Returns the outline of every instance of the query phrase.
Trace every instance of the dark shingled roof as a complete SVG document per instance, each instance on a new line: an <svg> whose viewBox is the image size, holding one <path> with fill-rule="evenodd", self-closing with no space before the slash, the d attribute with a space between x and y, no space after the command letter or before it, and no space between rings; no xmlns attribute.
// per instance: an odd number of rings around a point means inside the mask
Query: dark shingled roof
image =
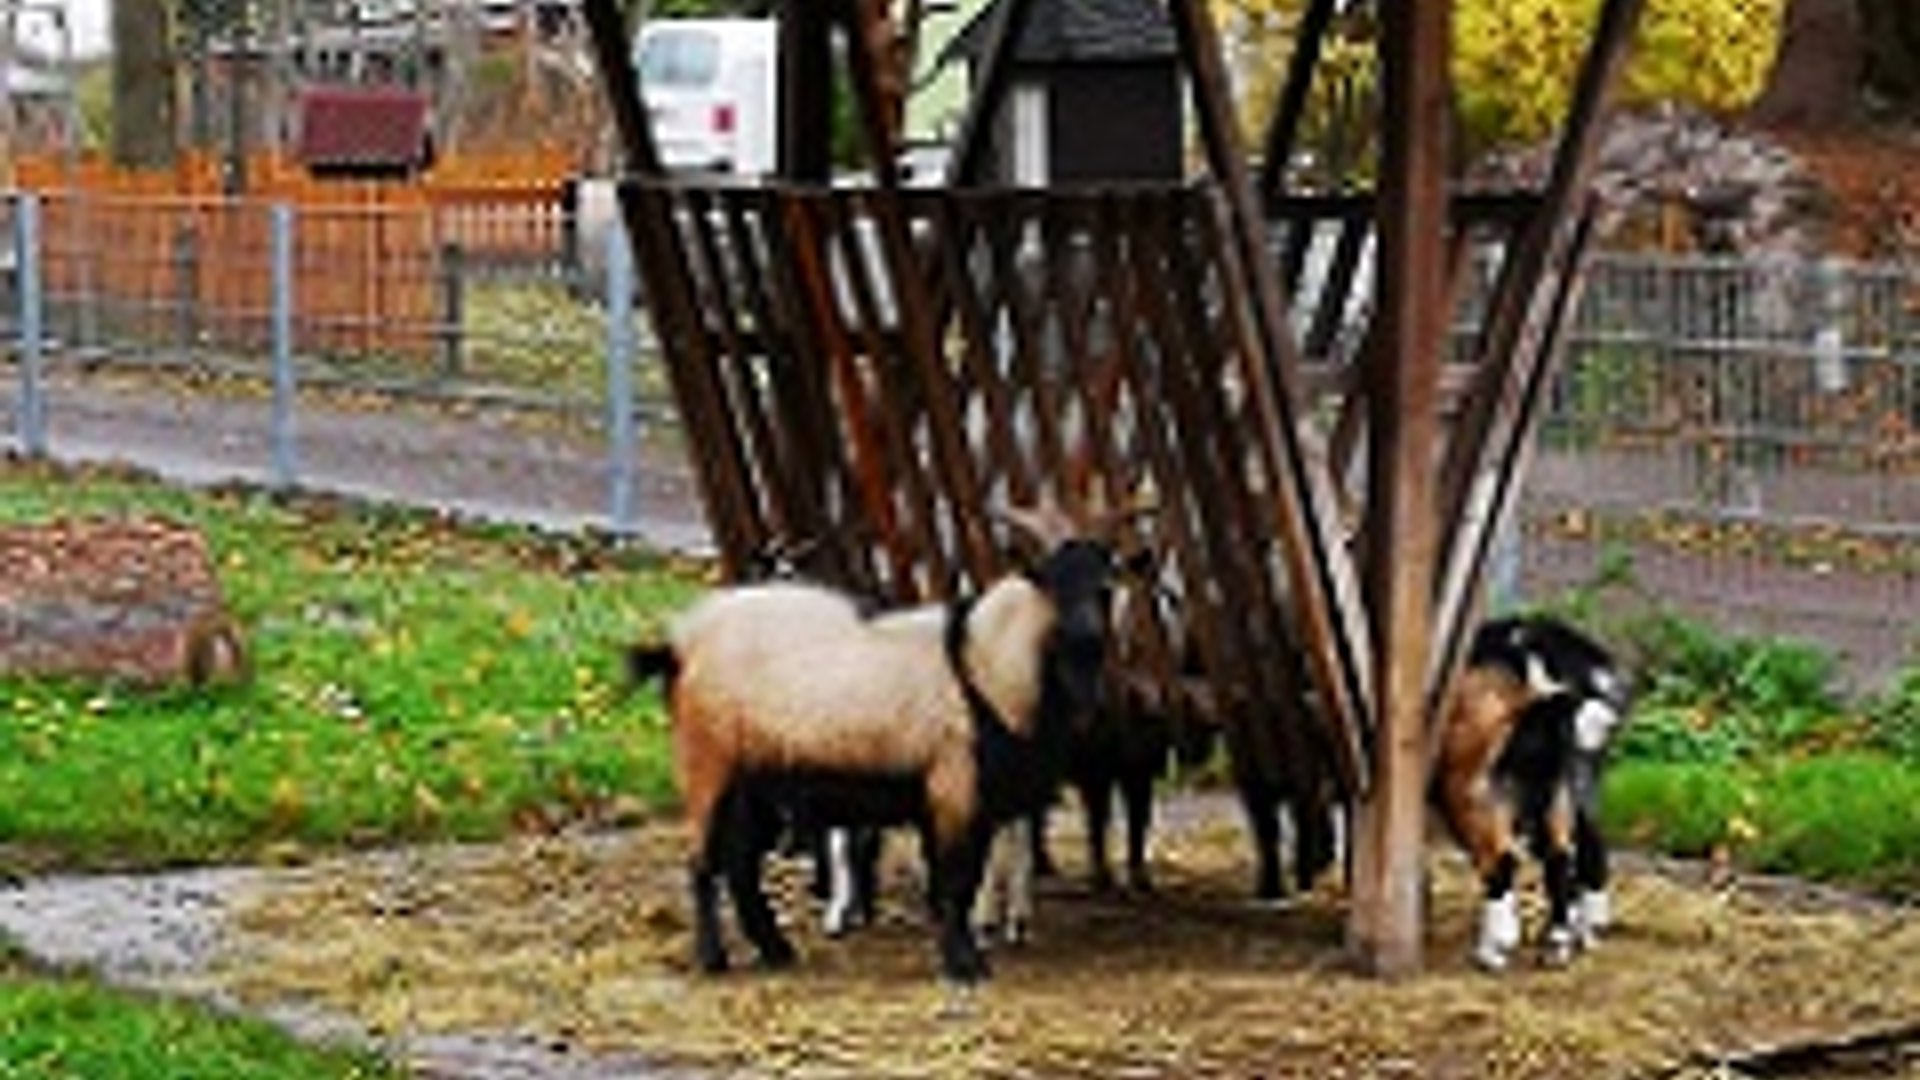
<svg viewBox="0 0 1920 1080"><path fill-rule="evenodd" d="M1168 59L1177 55L1177 43L1164 5L1154 0L1030 0L1027 22L1013 57L1021 65L1060 63L1064 61L1130 61ZM983 60L988 34L997 8L1008 0L994 0L958 33L941 53L942 64L953 59Z"/></svg>

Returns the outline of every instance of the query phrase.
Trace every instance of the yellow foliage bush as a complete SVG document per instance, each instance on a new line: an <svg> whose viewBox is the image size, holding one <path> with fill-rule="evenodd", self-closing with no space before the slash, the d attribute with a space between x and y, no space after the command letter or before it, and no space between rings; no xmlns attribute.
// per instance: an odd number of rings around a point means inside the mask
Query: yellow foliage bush
<svg viewBox="0 0 1920 1080"><path fill-rule="evenodd" d="M1600 0L1458 0L1455 16L1453 70L1463 128L1479 147L1531 142L1551 134L1566 114L1575 74L1589 38ZM1672 101L1723 114L1744 108L1761 92L1775 60L1785 0L1648 0L1633 47L1620 99L1630 106Z"/></svg>
<svg viewBox="0 0 1920 1080"><path fill-rule="evenodd" d="M1462 129L1472 151L1533 142L1551 134L1566 115L1575 76L1601 0L1455 0L1452 68ZM1631 106L1673 101L1723 115L1744 108L1761 92L1774 63L1786 0L1648 0L1633 48L1620 99ZM1259 147L1297 31L1304 0L1212 0L1228 49L1250 146ZM1335 40L1326 48L1307 130L1310 139L1334 127L1326 113L1348 110L1360 43ZM1335 81L1345 88L1346 101L1330 90ZM1328 66L1341 69L1341 80L1328 79Z"/></svg>

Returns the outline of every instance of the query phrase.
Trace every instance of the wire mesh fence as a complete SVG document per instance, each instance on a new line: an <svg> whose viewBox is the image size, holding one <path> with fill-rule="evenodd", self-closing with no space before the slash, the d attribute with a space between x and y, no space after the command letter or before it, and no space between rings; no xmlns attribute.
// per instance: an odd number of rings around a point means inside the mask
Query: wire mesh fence
<svg viewBox="0 0 1920 1080"><path fill-rule="evenodd" d="M1826 260L1769 262L1607 255L1593 263L1527 489L1524 554L1526 587L1535 592L1608 577L1675 608L1737 629L1810 638L1834 647L1855 679L1877 681L1912 655L1920 636L1920 317L1920 277L1904 268Z"/></svg>
<svg viewBox="0 0 1920 1080"><path fill-rule="evenodd" d="M705 534L669 398L625 261L548 202L474 209L348 204L287 209L277 250L273 205L210 199L52 196L8 199L0 268L0 318L11 346L0 380L0 419L20 448L80 459L123 459L198 481L234 478L399 499L558 525L621 528L676 547L702 545ZM1914 653L1920 614L1920 275L1905 267L1828 261L1745 261L1604 254L1592 261L1523 498L1518 584L1526 597L1604 580L1729 628L1812 637L1835 648L1856 680L1876 681ZM1471 288L1460 309L1461 335L1471 335L1478 304Z"/></svg>

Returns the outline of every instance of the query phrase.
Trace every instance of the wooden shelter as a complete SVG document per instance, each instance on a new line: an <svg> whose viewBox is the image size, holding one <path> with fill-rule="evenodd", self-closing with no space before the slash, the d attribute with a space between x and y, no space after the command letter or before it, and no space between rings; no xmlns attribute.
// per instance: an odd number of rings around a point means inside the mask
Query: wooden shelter
<svg viewBox="0 0 1920 1080"><path fill-rule="evenodd" d="M1125 708L1202 710L1225 729L1238 767L1299 793L1333 781L1357 809L1350 939L1362 964L1385 975L1418 970L1422 921L1420 860L1432 719L1475 615L1490 541L1511 511L1591 220L1588 183L1602 115L1641 2L1604 0L1550 175L1538 190L1468 193L1447 186L1449 4L1380 1L1381 124L1378 192L1322 194L1289 190L1286 171L1336 0L1309 0L1258 171L1240 139L1214 25L1202 0L1167 0L1206 169L1196 180L1015 189L974 183L1008 79L1010 47L1039 0L996 4L976 91L944 187L903 189L894 170L898 81L888 21L873 0L796 0L782 7L783 177L743 187L666 175L650 142L615 0L587 0L586 13L629 167L620 193L723 561L737 572L774 544L816 544L824 571L867 593L901 602L939 596L988 579L1001 567L984 508L1047 493L1070 505L1152 494L1160 509L1138 526L1182 597L1178 605L1133 605L1122 633ZM835 25L860 46L846 51L872 167L869 184L828 184L829 44ZM1481 336L1463 361L1448 350L1450 299L1470 248L1498 247L1500 273ZM1372 300L1362 349L1332 348L1370 247ZM1314 237L1337 237L1305 307L1295 304Z"/></svg>

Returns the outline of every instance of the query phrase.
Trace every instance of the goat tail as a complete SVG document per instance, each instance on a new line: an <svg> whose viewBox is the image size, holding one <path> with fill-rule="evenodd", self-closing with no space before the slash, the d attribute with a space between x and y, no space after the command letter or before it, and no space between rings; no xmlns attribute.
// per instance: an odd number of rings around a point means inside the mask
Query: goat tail
<svg viewBox="0 0 1920 1080"><path fill-rule="evenodd" d="M679 658L671 646L663 642L631 645L626 654L626 665L630 691L636 691L659 679L664 690L670 694L680 669Z"/></svg>

